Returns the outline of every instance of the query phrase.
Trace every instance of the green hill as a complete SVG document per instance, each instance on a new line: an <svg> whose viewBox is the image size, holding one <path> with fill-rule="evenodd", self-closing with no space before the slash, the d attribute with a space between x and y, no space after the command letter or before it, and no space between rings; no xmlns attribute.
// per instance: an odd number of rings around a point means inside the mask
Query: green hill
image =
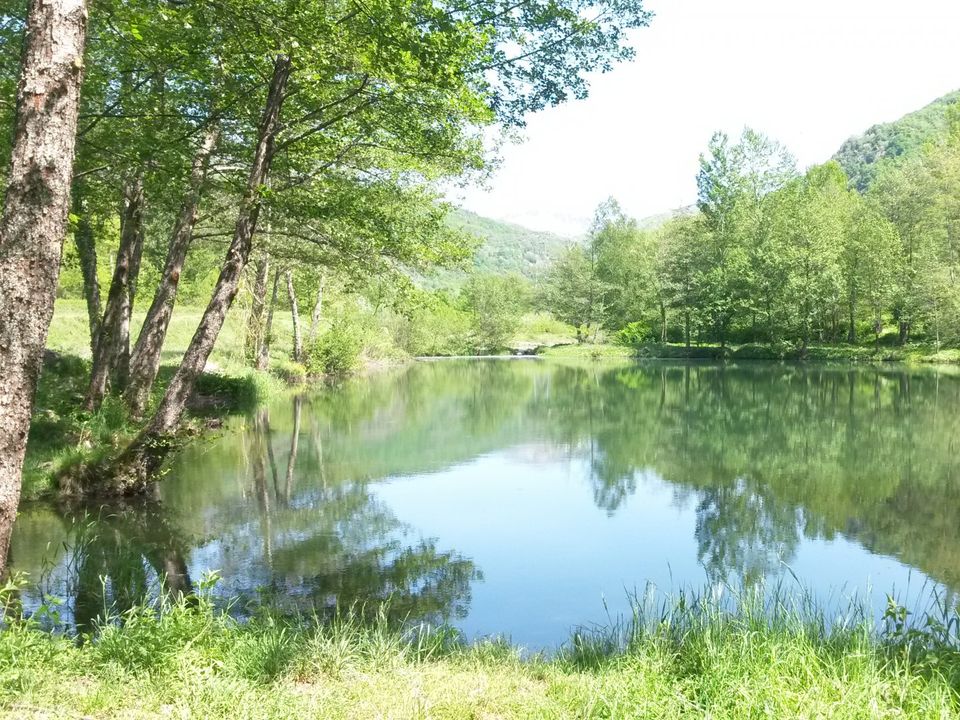
<svg viewBox="0 0 960 720"><path fill-rule="evenodd" d="M862 135L848 139L834 156L844 169L854 186L861 191L866 190L874 178L878 165L884 161L917 152L926 143L939 140L946 135L948 124L948 109L960 103L960 91L955 91L940 98L928 105L893 122L874 125Z"/></svg>
<svg viewBox="0 0 960 720"><path fill-rule="evenodd" d="M650 231L657 230L669 222L676 219L690 217L697 214L698 210L697 205L688 205L668 211L643 218L638 221L638 226L641 230Z"/></svg>
<svg viewBox="0 0 960 720"><path fill-rule="evenodd" d="M474 265L478 271L486 273L517 273L529 278L534 278L542 274L564 249L578 240L546 232L531 230L518 225L490 219L459 208L452 213L449 222L455 227L466 230L479 238L481 242L474 259Z"/></svg>

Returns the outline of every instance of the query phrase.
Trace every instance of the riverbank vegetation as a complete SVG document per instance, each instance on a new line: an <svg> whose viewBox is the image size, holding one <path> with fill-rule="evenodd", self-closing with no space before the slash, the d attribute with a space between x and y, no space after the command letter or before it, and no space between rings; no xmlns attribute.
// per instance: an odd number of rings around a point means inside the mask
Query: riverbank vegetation
<svg viewBox="0 0 960 720"><path fill-rule="evenodd" d="M77 641L42 630L37 620L18 620L8 611L0 642L0 711L7 717L27 718L55 716L114 717L194 716L268 719L311 715L327 718L413 717L422 718L532 718L714 717L944 718L957 713L960 661L955 634L956 612L913 620L893 603L878 624L854 606L840 618L830 618L812 606L746 592L730 603L688 594L669 600L638 600L631 619L617 629L578 632L560 651L547 656L523 651L501 639L465 644L453 629L393 625L380 613L364 621L357 610L329 620L284 618L261 611L242 624L216 609L201 591L201 595L130 610ZM13 583L0 594L8 609L17 596Z"/></svg>

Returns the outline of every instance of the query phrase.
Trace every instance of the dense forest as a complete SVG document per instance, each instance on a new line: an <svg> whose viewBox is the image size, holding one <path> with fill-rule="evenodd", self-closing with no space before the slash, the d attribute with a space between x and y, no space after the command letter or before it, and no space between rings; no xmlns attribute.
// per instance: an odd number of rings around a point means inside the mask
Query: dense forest
<svg viewBox="0 0 960 720"><path fill-rule="evenodd" d="M938 348L960 341L960 205L960 96L951 95L901 123L870 130L863 141L849 141L835 160L800 173L786 148L749 128L737 140L718 132L700 158L697 212L671 219L656 230L645 230L612 200L599 207L587 244L569 250L555 265L545 284L544 304L560 318L578 328L581 337L598 328L616 332L624 342L743 343L789 343L804 349L813 343L926 342ZM890 138L887 159L877 163L871 138ZM918 138L919 117L930 128L944 128ZM871 178L863 193L857 188L868 171Z"/></svg>

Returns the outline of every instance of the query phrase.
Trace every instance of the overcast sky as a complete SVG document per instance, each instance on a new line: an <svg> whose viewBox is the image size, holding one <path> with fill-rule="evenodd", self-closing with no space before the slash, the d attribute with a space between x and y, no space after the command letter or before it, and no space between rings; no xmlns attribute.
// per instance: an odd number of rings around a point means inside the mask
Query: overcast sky
<svg viewBox="0 0 960 720"><path fill-rule="evenodd" d="M784 142L803 167L828 159L848 136L858 134L874 123L893 120L960 86L960 0L648 0L647 7L657 14L650 27L633 34L637 59L593 80L590 98L531 116L523 143L505 147L502 166L486 188L463 191L452 198L477 213L571 236L583 232L596 205L611 194L633 215L641 218L695 202L697 159L715 129L737 134L746 124Z"/></svg>

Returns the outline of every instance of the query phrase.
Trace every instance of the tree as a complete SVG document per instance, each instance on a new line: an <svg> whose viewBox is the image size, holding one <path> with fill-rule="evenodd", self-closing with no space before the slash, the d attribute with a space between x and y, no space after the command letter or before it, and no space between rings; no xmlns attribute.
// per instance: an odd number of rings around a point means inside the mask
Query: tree
<svg viewBox="0 0 960 720"><path fill-rule="evenodd" d="M527 303L528 289L524 280L518 276L473 275L464 287L463 294L467 309L470 313L473 333L473 342L478 349L485 351L496 351L504 347L515 331L519 323L520 317Z"/></svg>
<svg viewBox="0 0 960 720"><path fill-rule="evenodd" d="M524 114L587 93L585 73L633 56L626 42L626 29L645 25L650 18L637 0L596 4L578 0L536 2L517 11L494 2L452 6L387 4L360 12L354 8L309 4L292 8L286 3L257 3L253 9L241 0L218 8L212 27L248 14L272 19L268 26L253 20L254 31L220 41L254 45L243 52L253 67L264 54L275 59L266 113L256 136L253 165L231 243L216 288L195 336L153 419L115 466L115 491L139 491L157 468L179 423L188 396L216 340L248 259L264 195L315 197L330 177L343 177L358 187L394 173L403 186L426 185L480 169L484 162L479 127L493 123L520 125ZM304 230L316 216L304 202L297 217L285 217L292 234L324 237L324 231ZM296 93L285 93L290 74L295 75ZM282 137L278 137L280 109L286 105ZM591 20L583 18L588 9L600 10ZM274 164L275 181L265 190Z"/></svg>
<svg viewBox="0 0 960 720"><path fill-rule="evenodd" d="M702 288L698 278L703 265L701 254L705 245L704 238L708 231L701 217L678 218L667 223L659 232L659 249L657 273L665 304L680 315L685 345L690 348L693 330L700 324L701 293Z"/></svg>
<svg viewBox="0 0 960 720"><path fill-rule="evenodd" d="M759 296L753 258L762 227L764 197L782 186L796 174L795 162L784 147L747 127L736 145L731 146L728 136L718 132L711 138L707 152L701 156L698 178L698 205L710 234L703 236L707 243L703 257L705 265L701 274L703 309L716 339L724 346L734 323L742 314L757 312L753 302Z"/></svg>
<svg viewBox="0 0 960 720"><path fill-rule="evenodd" d="M603 317L603 291L597 271L597 258L592 243L587 248L577 245L569 248L553 265L544 283L543 301L546 308L557 318L575 328L577 343L583 343L588 339L591 329L596 329Z"/></svg>
<svg viewBox="0 0 960 720"><path fill-rule="evenodd" d="M805 351L815 331L819 331L821 337L833 311L838 308L842 290L840 259L852 201L847 186L847 179L839 165L832 162L812 168L804 177L793 181L770 197L769 212L771 216L769 232L775 238L773 246L783 262L784 282L777 293L784 305L783 320L791 324Z"/></svg>
<svg viewBox="0 0 960 720"><path fill-rule="evenodd" d="M840 256L840 271L844 290L848 324L847 341L853 345L859 339L857 325L863 308L867 311L871 326L877 339L882 328L883 314L889 304L895 267L898 238L895 230L872 201L855 195L854 207L849 219Z"/></svg>
<svg viewBox="0 0 960 720"><path fill-rule="evenodd" d="M30 0L27 18L8 180L0 225L0 448L0 569L6 565L10 534L19 502L22 466L37 380L40 372L47 332L52 316L61 255L71 197L70 193L88 12L84 0Z"/></svg>
<svg viewBox="0 0 960 720"><path fill-rule="evenodd" d="M899 243L897 251L893 314L898 326L898 336L901 344L908 342L913 332L922 322L930 307L929 280L933 277L943 225L936 211L935 200L937 193L928 160L929 156L921 155L895 165L887 164L877 174L868 195L876 200L897 232Z"/></svg>

